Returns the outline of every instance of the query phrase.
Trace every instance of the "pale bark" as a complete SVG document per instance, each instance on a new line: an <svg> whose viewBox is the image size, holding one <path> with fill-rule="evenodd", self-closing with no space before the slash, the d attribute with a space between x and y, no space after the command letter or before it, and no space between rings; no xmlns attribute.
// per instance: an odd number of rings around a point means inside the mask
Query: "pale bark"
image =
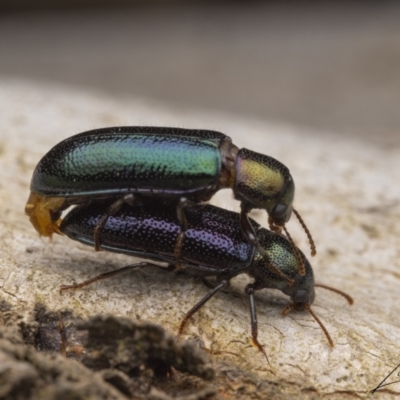
<svg viewBox="0 0 400 400"><path fill-rule="evenodd" d="M36 302L42 302L53 310L69 308L82 317L103 313L107 313L156 322L175 333L183 315L208 290L197 279L150 270L145 270L99 283L77 292L59 295L58 285L77 282L133 262L131 257L97 252L58 235L51 241L39 238L23 212L29 189L31 174L37 162L50 148L61 140L76 133L98 127L122 125L152 125L215 129L227 133L239 147L245 147L274 157L289 167L296 184L295 206L307 224L316 242L318 255L311 259L306 236L294 216L287 226L294 239L311 261L317 282L338 288L352 295L356 303L350 307L340 296L319 288L313 308L331 335L336 346L331 350L321 329L308 313L293 312L284 318L281 314L289 299L275 290L257 294L259 340L265 347L271 366L267 364L263 355L250 345L250 327L248 301L243 292L245 278L236 279L231 292L218 294L188 323L184 337L198 336L211 350L232 352L212 355L217 360L228 360L266 380L282 385L295 384L299 392L322 394L352 393L362 397L368 394L400 360L400 308L399 295L400 273L400 149L377 149L356 140L343 140L290 126L276 125L235 116L173 108L140 99L118 99L63 87L2 80L0 84L0 206L0 298L8 301L16 312L28 315ZM224 208L239 210L229 191L222 191L212 202ZM394 384L379 396L389 397L400 392L400 384ZM266 213L259 211L252 213L266 227Z"/></svg>

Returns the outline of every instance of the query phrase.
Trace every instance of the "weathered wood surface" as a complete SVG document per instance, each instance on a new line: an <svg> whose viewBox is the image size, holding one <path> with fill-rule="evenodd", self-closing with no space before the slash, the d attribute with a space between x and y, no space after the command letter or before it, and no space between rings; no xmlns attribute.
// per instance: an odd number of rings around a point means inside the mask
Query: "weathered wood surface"
<svg viewBox="0 0 400 400"><path fill-rule="evenodd" d="M152 125L218 129L231 136L235 144L275 157L290 168L296 184L295 206L306 222L315 239L318 253L311 261L318 282L336 287L354 296L355 304L351 307L339 296L318 287L313 309L334 339L335 347L331 350L321 329L307 313L292 312L287 318L280 314L289 300L276 291L265 291L257 295L259 338L269 357L270 367L262 355L249 345L250 329L248 303L243 291L245 279L237 278L231 292L218 294L187 326L185 337L198 336L211 350L232 352L213 355L216 360L227 360L267 381L296 388L303 398L314 395L365 397L400 360L400 304L399 300L400 264L400 149L378 149L362 142L340 139L298 129L229 115L194 112L184 109L172 108L139 99L110 98L98 93L81 92L62 87L0 80L0 289L0 300L7 300L16 312L28 316L36 302L42 302L53 310L69 308L82 317L103 313L107 313L156 322L175 333L184 312L208 291L195 279L167 274L160 271L142 271L96 284L81 291L59 296L58 285L78 281L132 263L132 257L101 253L60 236L54 237L52 242L39 238L23 212L33 168L45 152L62 139L82 131L103 126L128 125ZM309 257L307 238L294 217L287 227L297 243ZM239 209L228 190L217 195L212 203L231 209ZM387 398L400 394L400 383L388 387L374 397ZM266 227L268 219L261 211L253 214Z"/></svg>

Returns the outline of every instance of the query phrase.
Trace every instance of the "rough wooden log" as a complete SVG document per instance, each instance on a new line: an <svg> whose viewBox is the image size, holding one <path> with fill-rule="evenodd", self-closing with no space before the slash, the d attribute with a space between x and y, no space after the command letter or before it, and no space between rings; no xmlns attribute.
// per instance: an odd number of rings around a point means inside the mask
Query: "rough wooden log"
<svg viewBox="0 0 400 400"><path fill-rule="evenodd" d="M28 318L35 304L40 301L53 310L71 309L81 317L104 313L157 322L171 332L176 332L183 315L207 290L197 279L144 270L96 284L78 292L59 295L59 285L80 281L133 262L132 257L98 252L58 235L50 240L39 238L23 212L29 189L31 174L37 162L50 148L64 138L85 130L104 126L127 125L152 125L218 129L231 136L235 144L275 157L289 167L296 183L296 205L316 241L318 255L311 259L317 282L339 288L354 297L355 304L350 308L343 298L321 288L316 288L317 296L313 308L332 337L336 347L331 350L321 329L308 313L292 312L285 318L281 314L289 299L276 291L266 290L256 296L260 339L271 362L268 366L263 355L251 346L248 301L242 290L247 278L239 276L230 292L219 294L192 319L185 330L185 337L197 337L208 348L215 352L214 361L229 362L263 380L298 393L298 398L325 395L329 398L364 397L400 362L400 304L399 300L400 260L400 149L379 149L353 139L344 140L291 126L284 126L236 116L170 107L141 99L113 98L101 94L25 82L0 80L0 206L0 298L12 305L13 312ZM287 226L296 242L310 258L307 238L294 217ZM234 210L239 209L229 191L223 191L212 200L214 204ZM400 382L382 389L380 398L400 395ZM266 227L267 219L263 212L253 214Z"/></svg>

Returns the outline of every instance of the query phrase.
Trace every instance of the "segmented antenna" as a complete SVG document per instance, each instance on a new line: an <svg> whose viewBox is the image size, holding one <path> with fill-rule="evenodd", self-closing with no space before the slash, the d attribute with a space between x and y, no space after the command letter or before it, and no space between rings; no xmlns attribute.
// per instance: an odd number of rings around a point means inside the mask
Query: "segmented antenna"
<svg viewBox="0 0 400 400"><path fill-rule="evenodd" d="M311 254L313 256L317 255L316 254L316 247L313 239L310 232L304 222L299 213L293 208L292 209L293 213L295 214L306 233L307 236L310 244Z"/></svg>
<svg viewBox="0 0 400 400"><path fill-rule="evenodd" d="M309 304L304 304L305 309L309 312L320 326L324 333L325 333L325 337L326 336L331 348L335 347L334 346L334 344L328 332L325 327L319 319L310 308Z"/></svg>
<svg viewBox="0 0 400 400"><path fill-rule="evenodd" d="M311 309L310 305L307 303L301 303L304 307L311 315L320 326L324 333L329 343L330 347L334 348L334 343L326 328L319 319L314 313ZM335 288L330 287L322 284L314 284L315 287L320 287L334 292L344 297L348 302L350 306L354 303L353 298L349 295ZM290 303L292 304L288 304L282 312L282 314L286 316L289 312L295 308L298 308L295 303Z"/></svg>
<svg viewBox="0 0 400 400"><path fill-rule="evenodd" d="M299 251L297 247L291 237L285 226L283 226L283 229L293 249L293 251L297 261L299 274L303 276L305 275L305 270L304 263L302 259Z"/></svg>
<svg viewBox="0 0 400 400"><path fill-rule="evenodd" d="M349 295L344 292L332 287L321 284L314 284L315 287L319 287L324 288L331 291L336 293L344 297L351 306L354 302L353 298Z"/></svg>
<svg viewBox="0 0 400 400"><path fill-rule="evenodd" d="M305 303L304 307L311 315L320 326L324 333L329 343L330 347L334 348L334 344L333 341L324 325L322 323L319 319L314 313L311 309L309 304ZM285 307L285 308L282 312L282 314L286 316L290 311L296 307L297 306L293 303L292 303Z"/></svg>

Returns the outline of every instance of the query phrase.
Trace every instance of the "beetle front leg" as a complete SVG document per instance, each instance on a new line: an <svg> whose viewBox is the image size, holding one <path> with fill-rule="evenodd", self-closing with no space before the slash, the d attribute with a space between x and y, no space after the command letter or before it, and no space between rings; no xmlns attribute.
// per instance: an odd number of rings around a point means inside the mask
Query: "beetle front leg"
<svg viewBox="0 0 400 400"><path fill-rule="evenodd" d="M290 278L276 267L271 260L269 256L265 250L258 242L257 238L256 233L248 218L248 211L242 202L240 217L240 224L241 230L247 241L251 244L255 246L257 250L262 256L266 260L269 270L281 278L285 280L291 285L294 283L294 280Z"/></svg>
<svg viewBox="0 0 400 400"><path fill-rule="evenodd" d="M261 352L263 353L269 365L269 360L267 355L264 349L258 341L257 336L258 338L258 325L257 318L255 300L254 296L255 298L256 283L252 284L248 284L245 289L245 293L249 296L250 308L251 323L252 341L253 345Z"/></svg>
<svg viewBox="0 0 400 400"><path fill-rule="evenodd" d="M132 194L128 194L123 197L118 199L112 203L107 212L100 220L96 226L94 230L94 239L95 251L101 251L100 244L100 238L101 232L107 222L108 218L116 214L120 209L124 203L131 205L133 205L135 201L135 196Z"/></svg>

